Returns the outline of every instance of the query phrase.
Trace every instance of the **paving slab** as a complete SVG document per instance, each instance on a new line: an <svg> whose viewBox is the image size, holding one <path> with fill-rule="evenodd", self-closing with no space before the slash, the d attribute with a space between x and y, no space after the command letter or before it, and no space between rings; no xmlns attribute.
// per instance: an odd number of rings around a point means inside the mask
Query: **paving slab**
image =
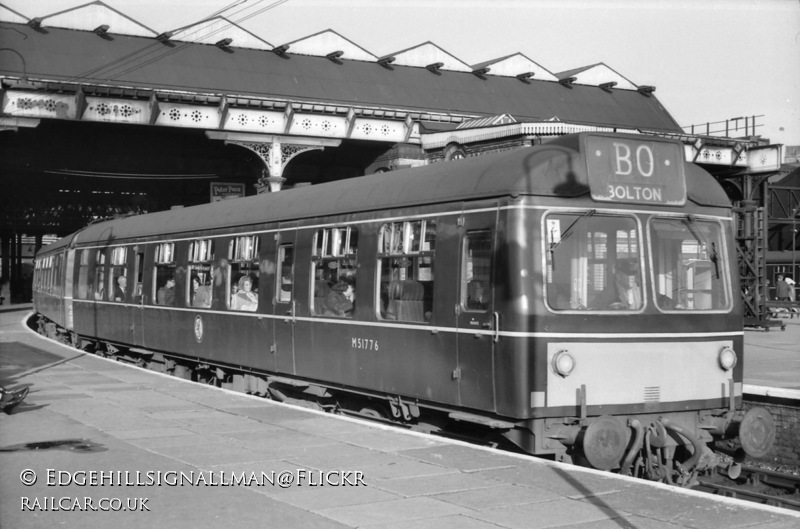
<svg viewBox="0 0 800 529"><path fill-rule="evenodd" d="M716 498L504 453L337 416L327 415L159 375L75 351L18 329L19 317L11 322L0 313L0 384L30 386L31 393L12 415L0 415L0 528L60 527L85 529L159 527L182 528L257 527L314 528L365 527L374 529L427 528L488 529L534 527L670 529L716 527L784 529L800 527L800 515L723 498ZM63 497L98 501L105 497L134 502L133 509L115 512L21 508L21 502ZM71 477L90 474L189 476L188 483L138 484L134 482L88 486L71 483L47 483L52 473ZM309 477L359 471L362 481L351 486L331 486ZM24 485L25 470L37 473L36 483ZM243 480L247 476L270 476L272 480Z"/></svg>

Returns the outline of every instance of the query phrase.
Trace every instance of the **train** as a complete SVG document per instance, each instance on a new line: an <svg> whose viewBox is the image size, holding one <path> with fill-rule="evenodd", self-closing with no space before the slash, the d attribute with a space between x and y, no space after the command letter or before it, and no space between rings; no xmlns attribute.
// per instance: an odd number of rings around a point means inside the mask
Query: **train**
<svg viewBox="0 0 800 529"><path fill-rule="evenodd" d="M313 408L399 424L429 432L453 432L550 459L687 486L704 473L733 467L745 457L765 457L775 441L775 421L764 408L743 409L743 316L730 200L712 175L686 160L682 143L655 135L585 132L514 150L166 211L98 221L45 247L35 256L33 301L39 332L84 350L188 379Z"/></svg>

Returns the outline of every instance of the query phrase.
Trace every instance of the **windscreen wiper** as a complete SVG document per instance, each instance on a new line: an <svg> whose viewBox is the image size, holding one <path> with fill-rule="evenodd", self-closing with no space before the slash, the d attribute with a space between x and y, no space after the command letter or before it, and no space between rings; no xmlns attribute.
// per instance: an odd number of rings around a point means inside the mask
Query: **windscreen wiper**
<svg viewBox="0 0 800 529"><path fill-rule="evenodd" d="M561 235L558 241L549 243L551 244L549 248L551 263L554 263L554 252L557 247L565 240L570 236L572 231L574 227L584 220L592 216L596 213L596 209L591 209L579 217L572 223L567 227Z"/></svg>
<svg viewBox="0 0 800 529"><path fill-rule="evenodd" d="M567 227L561 235L558 242L551 242L550 247L551 252L566 239L568 238L571 232L576 225L582 221L592 216L596 213L596 209L592 209L583 214Z"/></svg>
<svg viewBox="0 0 800 529"><path fill-rule="evenodd" d="M715 269L715 278L719 280L719 255L716 246L714 242L709 243L697 227L697 221L693 215L689 214L683 221L698 243L700 243L705 249L709 259L714 265Z"/></svg>

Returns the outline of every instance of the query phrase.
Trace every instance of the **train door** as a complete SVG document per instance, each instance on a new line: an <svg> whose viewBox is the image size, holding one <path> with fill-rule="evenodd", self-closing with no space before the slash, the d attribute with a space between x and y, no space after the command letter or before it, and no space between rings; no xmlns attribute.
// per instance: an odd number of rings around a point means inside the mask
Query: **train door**
<svg viewBox="0 0 800 529"><path fill-rule="evenodd" d="M499 330L499 317L494 305L494 295L497 210L486 212L464 214L461 237L457 293L458 359L460 398L462 406L484 409L492 409L494 405L494 350Z"/></svg>
<svg viewBox="0 0 800 529"><path fill-rule="evenodd" d="M297 234L296 225L291 225L282 225L282 229L276 237L276 269L273 288L274 294L274 349L276 368L279 372L295 373L294 350L295 346L296 310L295 265L296 240Z"/></svg>
<svg viewBox="0 0 800 529"><path fill-rule="evenodd" d="M74 264L76 251L73 249L68 250L66 255L67 259L63 294L64 304L64 319L65 323L64 327L69 330L72 330L74 326L73 299L73 282Z"/></svg>
<svg viewBox="0 0 800 529"><path fill-rule="evenodd" d="M145 292L143 283L144 277L144 246L135 246L133 249L133 263L131 293L131 301L135 306L133 313L133 320L132 324L134 332L134 344L140 346L145 346L145 333L144 324L145 312L144 307L145 301Z"/></svg>

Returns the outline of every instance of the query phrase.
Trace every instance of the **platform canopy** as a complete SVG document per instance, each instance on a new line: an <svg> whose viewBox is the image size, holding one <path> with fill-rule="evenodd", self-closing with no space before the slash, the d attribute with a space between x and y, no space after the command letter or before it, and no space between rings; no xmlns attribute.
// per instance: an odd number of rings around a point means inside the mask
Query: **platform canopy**
<svg viewBox="0 0 800 529"><path fill-rule="evenodd" d="M613 74L616 86L609 86L606 76L582 74L579 83L567 83L521 53L475 63L427 41L380 57L331 29L273 47L269 35L256 36L221 16L179 29L149 28L99 1L75 8L52 14L19 13L0 6L0 17L7 26L5 51L0 51L0 78L6 91L2 112L5 117L84 119L270 133L283 132L294 134L277 115L243 115L226 120L229 107L283 112L290 104L294 113L351 117L336 131L321 121L307 124L328 136L348 138L355 130L367 139L420 142L408 123L399 136L379 123L357 124L353 118L456 124L478 118L509 113L518 121L538 121L556 118L563 122L661 132L680 132L680 127L650 90L642 90L603 64L600 73ZM163 123L156 122L159 112L149 106L129 105L116 116L100 103L68 98L79 89L83 96L104 98L121 108L119 100L145 100L181 102L198 108L179 108ZM218 111L212 116L202 110L210 105Z"/></svg>

